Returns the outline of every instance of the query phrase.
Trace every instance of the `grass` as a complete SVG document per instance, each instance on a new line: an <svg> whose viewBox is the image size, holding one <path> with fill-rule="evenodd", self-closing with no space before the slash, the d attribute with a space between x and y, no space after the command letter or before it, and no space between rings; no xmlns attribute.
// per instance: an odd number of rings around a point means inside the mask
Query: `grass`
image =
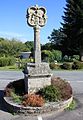
<svg viewBox="0 0 83 120"><path fill-rule="evenodd" d="M9 70L13 70L11 71L16 70L18 71L22 69L20 69L15 65L11 66L8 66L0 67L0 70L4 70L2 71Z"/></svg>

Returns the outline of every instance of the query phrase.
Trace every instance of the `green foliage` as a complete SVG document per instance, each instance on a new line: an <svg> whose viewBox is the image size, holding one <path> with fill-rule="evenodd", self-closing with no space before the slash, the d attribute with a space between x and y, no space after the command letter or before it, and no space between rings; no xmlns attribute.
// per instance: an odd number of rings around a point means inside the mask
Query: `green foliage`
<svg viewBox="0 0 83 120"><path fill-rule="evenodd" d="M72 69L83 69L83 62L77 61L75 61L72 66Z"/></svg>
<svg viewBox="0 0 83 120"><path fill-rule="evenodd" d="M56 59L58 62L61 61L62 57L62 52L57 50L51 50L53 51L46 50L42 50L42 60L49 62L54 62Z"/></svg>
<svg viewBox="0 0 83 120"><path fill-rule="evenodd" d="M52 52L48 50L43 50L42 53L42 60L47 62L51 61L52 57Z"/></svg>
<svg viewBox="0 0 83 120"><path fill-rule="evenodd" d="M0 60L0 67L13 65L15 64L15 58L13 57L1 57Z"/></svg>
<svg viewBox="0 0 83 120"><path fill-rule="evenodd" d="M52 70L56 69L60 69L60 65L55 63L50 63L49 65Z"/></svg>
<svg viewBox="0 0 83 120"><path fill-rule="evenodd" d="M70 63L65 62L65 64L64 62L62 66L61 64L61 68L64 69L68 70L72 69L72 64Z"/></svg>
<svg viewBox="0 0 83 120"><path fill-rule="evenodd" d="M54 57L53 60L55 60L59 62L62 60L62 52L58 50L52 50L52 53Z"/></svg>
<svg viewBox="0 0 83 120"><path fill-rule="evenodd" d="M74 100L70 103L69 107L65 108L68 110L74 110L76 108L77 104L75 100Z"/></svg>
<svg viewBox="0 0 83 120"><path fill-rule="evenodd" d="M73 60L73 61L81 59L80 58L80 56L78 55L74 55L72 56Z"/></svg>
<svg viewBox="0 0 83 120"><path fill-rule="evenodd" d="M52 44L49 42L43 45L41 45L41 50L50 50L51 52L52 48Z"/></svg>
<svg viewBox="0 0 83 120"><path fill-rule="evenodd" d="M63 9L65 9L64 14L64 16L62 16L64 23L62 23L62 31L65 35L63 42L62 40L62 45L64 54L68 55L69 57L69 55L78 54L80 55L81 51L82 50L83 50L83 6L82 8L83 4L83 0L66 0L66 7ZM83 53L83 51L81 52Z"/></svg>
<svg viewBox="0 0 83 120"><path fill-rule="evenodd" d="M30 50L28 51L33 51L34 46L34 42L32 41L28 41L26 42L25 43L26 47Z"/></svg>
<svg viewBox="0 0 83 120"><path fill-rule="evenodd" d="M13 56L11 55L16 56L19 54L19 52L28 51L29 51L29 50L24 43L23 43L19 41L14 39L10 40L6 39L0 39L0 54L1 52L0 56L3 56L1 57L6 56Z"/></svg>
<svg viewBox="0 0 83 120"><path fill-rule="evenodd" d="M17 95L13 92L11 92L11 97L13 98L14 102L21 104L22 100L22 97L18 95Z"/></svg>
<svg viewBox="0 0 83 120"><path fill-rule="evenodd" d="M17 61L18 67L19 69L23 69L24 68L26 63L30 63L34 62L33 58L24 59L20 59L20 57Z"/></svg>
<svg viewBox="0 0 83 120"><path fill-rule="evenodd" d="M55 101L59 101L61 98L60 90L56 87L52 85L48 86L47 86L39 90L38 93L39 94L42 96L43 96L43 98L47 101L54 102Z"/></svg>
<svg viewBox="0 0 83 120"><path fill-rule="evenodd" d="M60 48L59 47L61 46L61 42L63 39L64 35L60 30L60 29L57 30L55 29L54 28L50 36L48 36L48 38L51 42L51 45L53 48L53 50L56 46L59 50Z"/></svg>

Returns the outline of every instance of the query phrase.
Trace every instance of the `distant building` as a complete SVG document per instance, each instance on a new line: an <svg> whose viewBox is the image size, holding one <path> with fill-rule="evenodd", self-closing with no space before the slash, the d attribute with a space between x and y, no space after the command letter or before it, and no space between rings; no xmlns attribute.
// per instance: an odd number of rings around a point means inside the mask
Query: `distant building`
<svg viewBox="0 0 83 120"><path fill-rule="evenodd" d="M23 59L29 58L31 53L32 52L21 52L20 54L20 58Z"/></svg>

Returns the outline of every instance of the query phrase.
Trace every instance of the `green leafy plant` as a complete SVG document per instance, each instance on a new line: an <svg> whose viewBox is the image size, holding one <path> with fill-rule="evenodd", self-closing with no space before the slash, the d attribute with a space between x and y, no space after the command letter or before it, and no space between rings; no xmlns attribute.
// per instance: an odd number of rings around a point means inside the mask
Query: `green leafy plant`
<svg viewBox="0 0 83 120"><path fill-rule="evenodd" d="M0 60L0 67L13 65L15 64L15 58L13 57L1 57Z"/></svg>
<svg viewBox="0 0 83 120"><path fill-rule="evenodd" d="M11 92L11 97L13 98L14 102L21 104L22 100L22 97L18 95L17 95L13 92Z"/></svg>
<svg viewBox="0 0 83 120"><path fill-rule="evenodd" d="M40 94L45 100L50 102L59 101L61 99L61 95L60 90L56 87L52 85L48 85L50 86L47 86L39 90L37 94Z"/></svg>
<svg viewBox="0 0 83 120"><path fill-rule="evenodd" d="M74 110L76 108L77 104L75 100L74 99L66 109L69 110Z"/></svg>

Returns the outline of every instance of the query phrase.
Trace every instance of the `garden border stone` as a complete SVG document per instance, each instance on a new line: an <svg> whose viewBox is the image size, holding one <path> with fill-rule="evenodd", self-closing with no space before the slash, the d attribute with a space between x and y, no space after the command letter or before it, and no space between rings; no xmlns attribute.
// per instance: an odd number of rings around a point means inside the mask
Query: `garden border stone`
<svg viewBox="0 0 83 120"><path fill-rule="evenodd" d="M9 112L22 113L30 115L31 114L35 115L38 114L48 113L54 111L57 113L57 112L62 111L69 106L73 99L73 96L67 100L59 102L49 102L44 104L44 106L40 107L31 107L29 106L25 107L22 105L18 105L18 104L13 102L9 97L4 97L4 100L5 106L8 110Z"/></svg>

